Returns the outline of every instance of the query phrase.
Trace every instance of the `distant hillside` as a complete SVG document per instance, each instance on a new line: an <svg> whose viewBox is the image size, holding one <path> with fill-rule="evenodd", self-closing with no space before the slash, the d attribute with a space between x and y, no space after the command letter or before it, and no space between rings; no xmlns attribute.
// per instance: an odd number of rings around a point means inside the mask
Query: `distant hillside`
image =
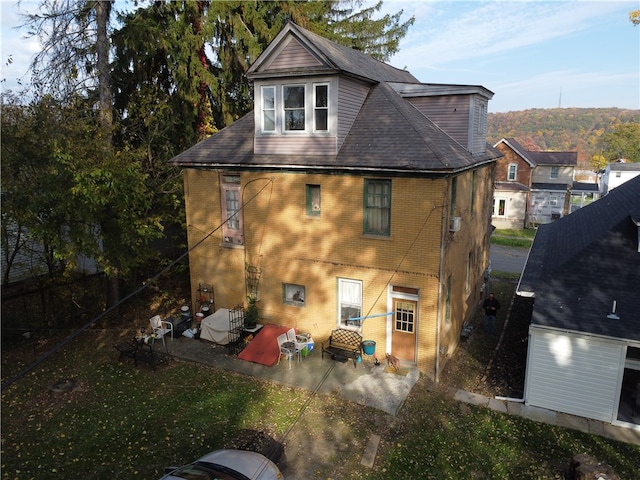
<svg viewBox="0 0 640 480"><path fill-rule="evenodd" d="M488 142L494 144L503 138L514 137L520 140L528 148L532 149L534 145L541 150L572 151L578 151L578 163L588 163L589 159L598 151L598 140L601 135L609 131L617 125L629 122L640 122L640 110L631 110L615 108L556 108L552 109L534 109L502 113L488 113Z"/></svg>

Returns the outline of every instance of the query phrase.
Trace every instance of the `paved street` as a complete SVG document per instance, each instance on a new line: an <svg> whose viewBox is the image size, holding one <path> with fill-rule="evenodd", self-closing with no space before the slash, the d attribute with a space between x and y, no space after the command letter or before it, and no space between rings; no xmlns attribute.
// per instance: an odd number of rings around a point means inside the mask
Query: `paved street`
<svg viewBox="0 0 640 480"><path fill-rule="evenodd" d="M517 273L521 274L525 264L529 250L525 248L520 248L508 247L497 245L491 245L490 256L492 271L496 271L513 273Z"/></svg>

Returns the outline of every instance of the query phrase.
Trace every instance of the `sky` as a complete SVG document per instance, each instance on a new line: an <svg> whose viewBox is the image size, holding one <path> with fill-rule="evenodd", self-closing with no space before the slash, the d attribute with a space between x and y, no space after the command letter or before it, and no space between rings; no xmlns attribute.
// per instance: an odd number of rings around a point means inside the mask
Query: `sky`
<svg viewBox="0 0 640 480"><path fill-rule="evenodd" d="M629 20L629 12L640 8L640 0L623 1L567 0L546 1L498 0L488 1L384 0L382 13L394 13L403 9L402 20L414 16L416 21L400 44L400 51L388 62L399 68L406 68L422 83L481 85L495 93L489 104L489 112L507 112L534 108L609 107L640 109L640 26L634 26ZM0 0L1 55L0 74L2 91L20 91L18 82L29 83L28 65L40 47L34 39L25 39L25 32L14 27L20 23L18 12L34 8L34 1L23 0L19 6L14 0ZM129 2L118 0L116 7L124 6Z"/></svg>

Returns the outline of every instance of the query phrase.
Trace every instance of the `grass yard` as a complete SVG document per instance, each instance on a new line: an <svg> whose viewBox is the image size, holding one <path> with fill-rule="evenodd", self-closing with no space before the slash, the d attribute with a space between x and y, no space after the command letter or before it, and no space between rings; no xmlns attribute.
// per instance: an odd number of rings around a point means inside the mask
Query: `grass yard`
<svg viewBox="0 0 640 480"><path fill-rule="evenodd" d="M438 386L423 376L413 389L397 417L366 407L346 403L338 395L311 397L311 392L292 389L210 367L173 360L153 371L145 365L135 368L129 359L119 362L113 346L113 330L89 330L2 392L2 480L91 478L96 479L157 479L167 465L182 464L212 450L226 446L240 446L239 439L255 431L279 441L304 442L314 474L305 478L376 479L553 479L562 478L572 455L583 452L612 465L622 479L638 478L640 447L536 422L456 402L447 388L459 382L471 390L483 375L494 344L481 340L470 349L459 349L447 366L460 362L458 373L452 372ZM2 351L2 381L6 382L38 357L24 345L5 346ZM373 470L360 465L360 458L371 433L382 436ZM76 379L81 389L56 395L46 387L61 379ZM496 282L492 286L506 308L514 288L513 282ZM323 441L340 446L330 458L319 458L318 447ZM38 345L38 355L48 351L55 342L42 339Z"/></svg>
<svg viewBox="0 0 640 480"><path fill-rule="evenodd" d="M530 248L537 229L529 228L527 229L518 230L504 229L496 229L491 236L491 243L497 245L520 248Z"/></svg>

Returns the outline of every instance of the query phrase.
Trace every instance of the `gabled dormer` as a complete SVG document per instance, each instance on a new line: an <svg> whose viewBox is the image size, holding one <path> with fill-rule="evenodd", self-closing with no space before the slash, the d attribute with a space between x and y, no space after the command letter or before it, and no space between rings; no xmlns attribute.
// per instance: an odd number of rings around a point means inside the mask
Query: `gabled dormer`
<svg viewBox="0 0 640 480"><path fill-rule="evenodd" d="M247 74L254 84L254 154L265 154L335 155L339 150L372 86L379 82L389 80L418 82L411 74L385 64L354 50L338 45L299 27L290 22L249 69Z"/></svg>

